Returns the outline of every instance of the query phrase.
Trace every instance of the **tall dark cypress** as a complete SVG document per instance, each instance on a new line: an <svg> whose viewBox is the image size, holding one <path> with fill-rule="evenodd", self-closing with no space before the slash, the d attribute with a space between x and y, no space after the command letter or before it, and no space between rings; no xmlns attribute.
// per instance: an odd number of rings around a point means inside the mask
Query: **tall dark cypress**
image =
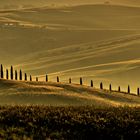
<svg viewBox="0 0 140 140"><path fill-rule="evenodd" d="M101 81L100 85L100 89L103 89L103 83Z"/></svg>
<svg viewBox="0 0 140 140"><path fill-rule="evenodd" d="M118 92L121 92L121 87L119 85L118 90Z"/></svg>
<svg viewBox="0 0 140 140"><path fill-rule="evenodd" d="M15 80L18 80L18 77L17 70L15 70Z"/></svg>
<svg viewBox="0 0 140 140"><path fill-rule="evenodd" d="M9 79L9 76L8 69L6 69L6 79Z"/></svg>
<svg viewBox="0 0 140 140"><path fill-rule="evenodd" d="M59 77L57 75L57 82L59 82Z"/></svg>
<svg viewBox="0 0 140 140"><path fill-rule="evenodd" d="M93 80L91 80L91 87L93 87Z"/></svg>
<svg viewBox="0 0 140 140"><path fill-rule="evenodd" d="M72 79L70 77L69 79L69 83L71 84L72 83Z"/></svg>
<svg viewBox="0 0 140 140"><path fill-rule="evenodd" d="M83 85L83 81L81 76L80 79L80 85Z"/></svg>
<svg viewBox="0 0 140 140"><path fill-rule="evenodd" d="M110 83L109 88L109 90L112 91L112 85Z"/></svg>
<svg viewBox="0 0 140 140"><path fill-rule="evenodd" d="M36 77L36 81L38 82L38 77Z"/></svg>
<svg viewBox="0 0 140 140"><path fill-rule="evenodd" d="M140 93L140 89L138 87L137 89L137 94L139 97Z"/></svg>
<svg viewBox="0 0 140 140"><path fill-rule="evenodd" d="M48 75L46 75L46 82L48 82Z"/></svg>
<svg viewBox="0 0 140 140"><path fill-rule="evenodd" d="M20 70L19 76L19 80L22 80L22 71Z"/></svg>
<svg viewBox="0 0 140 140"><path fill-rule="evenodd" d="M27 81L27 74L25 72L25 81Z"/></svg>
<svg viewBox="0 0 140 140"><path fill-rule="evenodd" d="M4 78L3 66L1 63L1 78Z"/></svg>
<svg viewBox="0 0 140 140"><path fill-rule="evenodd" d="M130 93L130 86L128 84L128 93Z"/></svg>
<svg viewBox="0 0 140 140"><path fill-rule="evenodd" d="M11 80L13 80L13 66L11 66Z"/></svg>
<svg viewBox="0 0 140 140"><path fill-rule="evenodd" d="M32 76L30 74L30 81L32 81Z"/></svg>

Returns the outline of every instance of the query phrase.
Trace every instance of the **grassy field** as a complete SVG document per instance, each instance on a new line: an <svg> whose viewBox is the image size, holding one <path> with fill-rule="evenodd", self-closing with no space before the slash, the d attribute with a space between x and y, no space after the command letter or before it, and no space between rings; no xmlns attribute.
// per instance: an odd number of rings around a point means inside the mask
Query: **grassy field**
<svg viewBox="0 0 140 140"><path fill-rule="evenodd" d="M35 139L40 140L44 139L49 140L81 140L92 139L103 140L105 139L124 140L140 138L140 98L139 96L123 93L115 92L117 91L102 90L95 88L86 86L82 86L77 84L57 83L53 82L31 82L8 80L0 79L0 140L6 139L13 140L31 140Z"/></svg>
<svg viewBox="0 0 140 140"><path fill-rule="evenodd" d="M133 95L131 94L127 94L126 92L122 93L115 91L104 90L100 90L98 86L97 88L83 85L75 84L73 83L71 84L59 82L60 83L52 82L32 82L22 81L6 80L0 79L0 105L36 105L67 106L74 106L89 105L106 107L111 106L126 106L124 105L131 106L140 106L140 96Z"/></svg>
<svg viewBox="0 0 140 140"><path fill-rule="evenodd" d="M101 140L108 139L119 140L140 139L140 108L131 108L127 107L121 108L97 108L90 106L68 107L62 107L40 106L4 106L6 107L0 106L0 139L15 139L13 140L22 139L50 139L54 140L61 139L61 140L65 139L72 140L76 139L80 140L93 139Z"/></svg>

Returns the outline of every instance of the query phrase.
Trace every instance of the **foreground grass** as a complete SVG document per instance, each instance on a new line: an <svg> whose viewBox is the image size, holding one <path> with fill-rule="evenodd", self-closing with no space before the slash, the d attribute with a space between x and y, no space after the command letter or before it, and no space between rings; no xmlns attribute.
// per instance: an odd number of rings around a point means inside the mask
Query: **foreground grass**
<svg viewBox="0 0 140 140"><path fill-rule="evenodd" d="M129 107L121 108L97 108L88 106L84 107L57 107L35 106L8 106L2 107L1 105L0 110L0 139L58 139L67 139L71 140L78 139L96 139L100 140L105 139L114 139L112 140L119 139L121 140L126 139L140 139L140 108L127 108Z"/></svg>

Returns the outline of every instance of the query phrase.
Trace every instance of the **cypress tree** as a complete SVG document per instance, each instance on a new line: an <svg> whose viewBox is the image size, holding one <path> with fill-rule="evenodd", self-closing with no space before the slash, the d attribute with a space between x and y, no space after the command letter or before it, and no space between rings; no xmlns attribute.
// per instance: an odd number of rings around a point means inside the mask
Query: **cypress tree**
<svg viewBox="0 0 140 140"><path fill-rule="evenodd" d="M118 90L118 92L121 92L121 89L119 85Z"/></svg>
<svg viewBox="0 0 140 140"><path fill-rule="evenodd" d="M9 79L9 76L8 69L6 69L6 79Z"/></svg>
<svg viewBox="0 0 140 140"><path fill-rule="evenodd" d="M15 70L15 80L18 80L18 77L17 70Z"/></svg>
<svg viewBox="0 0 140 140"><path fill-rule="evenodd" d="M100 89L103 89L103 83L101 81L100 85Z"/></svg>
<svg viewBox="0 0 140 140"><path fill-rule="evenodd" d="M13 80L13 66L11 66L11 80Z"/></svg>
<svg viewBox="0 0 140 140"><path fill-rule="evenodd" d="M38 81L38 77L36 77L36 81Z"/></svg>
<svg viewBox="0 0 140 140"><path fill-rule="evenodd" d="M25 81L27 81L27 74L25 72Z"/></svg>
<svg viewBox="0 0 140 140"><path fill-rule="evenodd" d="M30 74L30 81L32 81L32 76Z"/></svg>
<svg viewBox="0 0 140 140"><path fill-rule="evenodd" d="M80 85L83 85L82 77L80 77Z"/></svg>
<svg viewBox="0 0 140 140"><path fill-rule="evenodd" d="M4 78L3 66L1 63L1 78Z"/></svg>
<svg viewBox="0 0 140 140"><path fill-rule="evenodd" d="M46 82L48 82L48 75L46 75Z"/></svg>
<svg viewBox="0 0 140 140"><path fill-rule="evenodd" d="M71 84L72 83L72 79L70 77L69 79L69 83Z"/></svg>
<svg viewBox="0 0 140 140"><path fill-rule="evenodd" d="M128 93L130 93L130 86L128 84Z"/></svg>
<svg viewBox="0 0 140 140"><path fill-rule="evenodd" d="M22 71L20 69L19 76L19 80L22 80Z"/></svg>
<svg viewBox="0 0 140 140"><path fill-rule="evenodd" d="M139 97L140 93L140 89L138 87L137 89L137 94Z"/></svg>
<svg viewBox="0 0 140 140"><path fill-rule="evenodd" d="M112 91L112 85L110 83L109 88L109 90Z"/></svg>
<svg viewBox="0 0 140 140"><path fill-rule="evenodd" d="M91 87L93 87L93 80L91 80Z"/></svg>
<svg viewBox="0 0 140 140"><path fill-rule="evenodd" d="M59 77L57 75L57 82L59 82Z"/></svg>

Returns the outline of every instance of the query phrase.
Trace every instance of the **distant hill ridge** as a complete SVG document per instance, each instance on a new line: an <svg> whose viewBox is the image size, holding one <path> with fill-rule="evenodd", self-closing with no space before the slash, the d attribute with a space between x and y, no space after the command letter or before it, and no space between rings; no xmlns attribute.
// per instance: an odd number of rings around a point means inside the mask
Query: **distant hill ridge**
<svg viewBox="0 0 140 140"><path fill-rule="evenodd" d="M76 84L72 84L49 82L34 82L20 81L6 80L0 79L0 105L36 105L38 104L55 106L68 105L80 106L83 105L104 106L140 106L140 97L124 93L115 92L113 91L109 91L101 89L101 90L91 87L83 86Z"/></svg>

